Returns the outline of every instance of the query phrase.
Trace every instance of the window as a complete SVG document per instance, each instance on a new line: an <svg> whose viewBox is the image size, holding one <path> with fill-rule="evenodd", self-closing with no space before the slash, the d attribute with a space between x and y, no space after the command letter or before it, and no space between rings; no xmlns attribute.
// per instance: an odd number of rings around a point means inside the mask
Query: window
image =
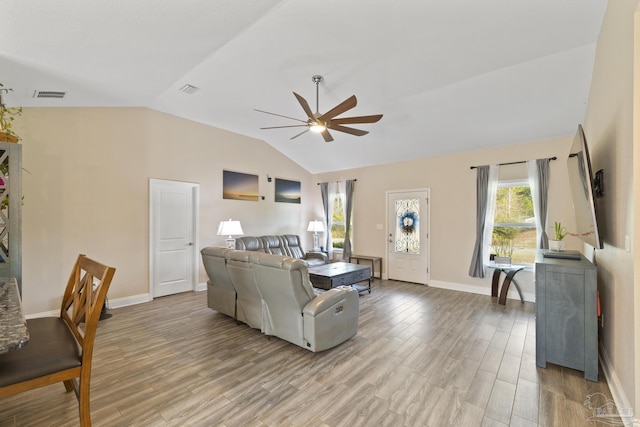
<svg viewBox="0 0 640 427"><path fill-rule="evenodd" d="M534 211L530 188L527 180L519 180L517 181L499 181L497 190L491 253L501 256L510 256L513 263L534 264L536 252L536 231Z"/></svg>
<svg viewBox="0 0 640 427"><path fill-rule="evenodd" d="M341 196L337 194L334 200L333 207L331 231L331 235L332 247L335 249L344 249L345 228L345 217L344 213L343 200ZM350 232L352 229L350 227Z"/></svg>

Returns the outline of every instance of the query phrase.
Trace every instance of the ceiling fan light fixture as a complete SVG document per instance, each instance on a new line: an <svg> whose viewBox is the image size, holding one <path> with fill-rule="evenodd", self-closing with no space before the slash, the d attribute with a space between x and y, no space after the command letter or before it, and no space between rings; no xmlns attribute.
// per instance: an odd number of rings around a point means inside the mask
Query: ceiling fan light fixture
<svg viewBox="0 0 640 427"><path fill-rule="evenodd" d="M320 133L326 130L326 126L318 122L311 123L310 130L315 133Z"/></svg>
<svg viewBox="0 0 640 427"><path fill-rule="evenodd" d="M353 95L331 109L323 113L319 113L319 83L324 79L319 75L314 75L312 79L316 86L316 113L312 111L307 101L301 96L294 91L293 94L304 111L308 119L303 120L283 115L256 109L256 111L286 118L302 123L295 125L290 125L263 127L260 129L271 129L284 128L305 127L306 129L290 138L292 140L309 131L320 134L326 142L330 142L334 140L329 131L336 131L358 136L368 135L368 131L353 128L344 125L374 123L378 121L382 118L382 114L362 116L346 117L337 117L357 106L357 97Z"/></svg>

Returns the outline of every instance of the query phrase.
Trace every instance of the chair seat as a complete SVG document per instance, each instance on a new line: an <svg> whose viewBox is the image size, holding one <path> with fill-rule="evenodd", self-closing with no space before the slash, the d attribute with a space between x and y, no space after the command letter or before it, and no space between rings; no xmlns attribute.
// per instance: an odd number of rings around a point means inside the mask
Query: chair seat
<svg viewBox="0 0 640 427"><path fill-rule="evenodd" d="M61 318L55 317L46 317L26 320L30 336L30 340L24 348L0 355L0 387L18 383L61 371L81 366L81 355L80 350L69 328Z"/></svg>

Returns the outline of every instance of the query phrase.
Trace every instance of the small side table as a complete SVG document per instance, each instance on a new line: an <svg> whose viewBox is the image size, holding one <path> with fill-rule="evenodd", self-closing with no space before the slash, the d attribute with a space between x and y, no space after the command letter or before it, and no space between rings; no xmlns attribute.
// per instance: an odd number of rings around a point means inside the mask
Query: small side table
<svg viewBox="0 0 640 427"><path fill-rule="evenodd" d="M349 257L349 263L351 263L353 259L357 262L355 263L358 264L362 261L367 261L371 263L371 280L375 280L376 276L375 275L375 264L377 263L379 267L379 274L378 279L382 279L382 258L373 256L361 255L351 254Z"/></svg>
<svg viewBox="0 0 640 427"><path fill-rule="evenodd" d="M515 275L520 271L524 269L525 265L490 264L488 264L487 267L494 269L491 294L492 297L498 297L498 303L505 306L508 290L512 282L516 288L522 302L524 303L524 299L520 287L515 279ZM506 275L500 287L500 278L503 271Z"/></svg>

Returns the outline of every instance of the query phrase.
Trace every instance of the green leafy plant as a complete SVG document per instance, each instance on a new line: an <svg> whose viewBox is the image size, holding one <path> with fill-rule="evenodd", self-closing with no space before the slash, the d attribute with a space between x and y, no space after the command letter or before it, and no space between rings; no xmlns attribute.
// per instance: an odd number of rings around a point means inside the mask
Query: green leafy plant
<svg viewBox="0 0 640 427"><path fill-rule="evenodd" d="M555 240L559 241L563 240L565 236L569 233L566 228L562 226L561 222L555 221L554 225L555 231Z"/></svg>
<svg viewBox="0 0 640 427"><path fill-rule="evenodd" d="M513 253L515 248L514 243L514 238L520 233L520 229L513 227L495 227L493 231L493 238L492 247L496 253L497 257L511 257Z"/></svg>
<svg viewBox="0 0 640 427"><path fill-rule="evenodd" d="M4 103L3 99L3 95L14 89L6 89L2 83L0 84L0 132L15 138L17 140L21 139L19 135L17 135L13 129L13 123L16 117L19 117L22 113L22 107L7 107Z"/></svg>

